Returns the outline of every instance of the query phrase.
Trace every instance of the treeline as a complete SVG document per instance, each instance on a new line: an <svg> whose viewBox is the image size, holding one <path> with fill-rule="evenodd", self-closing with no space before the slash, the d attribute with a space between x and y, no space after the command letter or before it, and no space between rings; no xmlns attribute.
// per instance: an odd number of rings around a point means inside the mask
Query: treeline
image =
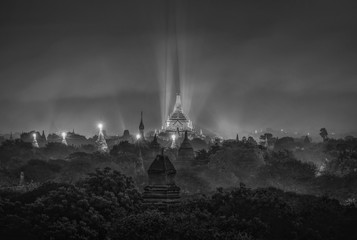
<svg viewBox="0 0 357 240"><path fill-rule="evenodd" d="M218 187L230 188L242 182L251 188L264 187L273 187L302 194L307 194L320 196L324 195L343 201L357 201L357 169L356 138L340 139L341 140L329 139L322 143L296 142L292 139L281 138L275 144L276 149L272 149L259 145L253 141L228 141L211 146L208 151L204 150L198 151L192 165L182 169L178 169L176 179L177 185L181 187L183 196L199 193L211 194ZM13 186L19 184L20 173L24 172L25 182L41 183L49 181L72 183L80 179L97 168L109 167L133 178L140 190L146 183L146 175L138 177L136 169L140 164L139 154L143 157L144 168L147 169L154 159L155 155L149 145L142 145L139 152L138 146L127 142L122 142L112 148L108 154L96 152L87 146L76 148L59 143L50 143L43 148L35 149L30 144L19 141L6 141L0 147L0 186ZM167 154L175 166L175 160L173 150L167 150Z"/></svg>
<svg viewBox="0 0 357 240"><path fill-rule="evenodd" d="M133 179L108 168L97 170L82 180L73 184L48 182L31 191L23 193L9 190L0 192L0 239L158 239L269 239L277 240L282 239L356 239L357 233L355 226L357 219L357 210L354 204L343 206L338 201L324 197L319 197L289 193L273 188L250 189L242 184L229 190L217 189L213 195L195 195L185 199L178 205L159 210L144 204L140 193L135 186Z"/></svg>

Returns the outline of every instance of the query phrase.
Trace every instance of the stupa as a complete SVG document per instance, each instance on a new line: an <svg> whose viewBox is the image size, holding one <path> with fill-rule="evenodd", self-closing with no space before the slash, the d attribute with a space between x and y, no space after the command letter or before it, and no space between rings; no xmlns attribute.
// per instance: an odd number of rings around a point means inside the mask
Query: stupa
<svg viewBox="0 0 357 240"><path fill-rule="evenodd" d="M176 170L175 168L167 156L165 156L163 150L161 154L157 155L155 159L151 165L148 170L149 181L149 185L144 188L143 199L146 204L151 204L155 205L159 207L165 207L165 206L178 203L180 200L180 189L175 183Z"/></svg>
<svg viewBox="0 0 357 240"><path fill-rule="evenodd" d="M188 167L192 165L193 165L194 157L195 157L193 148L189 141L187 134L187 131L185 131L185 135L180 147L178 151L178 156L176 162L177 163L176 166L180 168Z"/></svg>
<svg viewBox="0 0 357 240"><path fill-rule="evenodd" d="M168 116L167 121L166 120L164 127L163 125L163 130L167 132L178 132L176 131L182 132L187 131L191 131L193 130L193 126L192 122L184 112L182 106L181 98L180 94L176 94L176 102L172 113Z"/></svg>

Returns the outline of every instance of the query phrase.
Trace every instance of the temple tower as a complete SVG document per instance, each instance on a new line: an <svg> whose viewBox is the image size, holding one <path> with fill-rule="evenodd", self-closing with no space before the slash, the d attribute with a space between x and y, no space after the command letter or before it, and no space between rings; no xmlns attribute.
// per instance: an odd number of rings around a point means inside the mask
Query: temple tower
<svg viewBox="0 0 357 240"><path fill-rule="evenodd" d="M66 136L67 136L66 132L62 132L62 144L67 145L68 145L66 140Z"/></svg>
<svg viewBox="0 0 357 240"><path fill-rule="evenodd" d="M144 131L143 116L143 111L141 111L141 119L139 127L140 139L145 140Z"/></svg>
<svg viewBox="0 0 357 240"><path fill-rule="evenodd" d="M176 102L172 113L169 115L167 120L163 129L168 132L176 132L177 130L180 132L188 131L192 131L193 127L192 122L184 112L182 106L181 98L180 94L176 94Z"/></svg>
<svg viewBox="0 0 357 240"><path fill-rule="evenodd" d="M175 168L167 156L165 156L163 150L162 151L161 155L157 155L155 159L148 169L149 185L144 188L143 199L146 204L151 204L155 205L159 207L165 207L165 206L177 203L180 201L180 189L175 183L176 170Z"/></svg>
<svg viewBox="0 0 357 240"><path fill-rule="evenodd" d="M44 130L42 132L41 138L46 141L47 141L47 140Z"/></svg>
<svg viewBox="0 0 357 240"><path fill-rule="evenodd" d="M102 152L106 152L108 151L108 147L106 142L105 137L103 133L103 125L101 124L99 124L98 127L99 128L98 139L97 138L96 143L98 151Z"/></svg>
<svg viewBox="0 0 357 240"><path fill-rule="evenodd" d="M178 151L178 156L176 161L177 163L177 167L182 168L192 166L195 157L193 148L189 141L187 134L187 131L185 131L185 136L183 141Z"/></svg>
<svg viewBox="0 0 357 240"><path fill-rule="evenodd" d="M153 141L150 144L151 150L152 148L153 157L154 157L158 154L160 153L160 145L157 140L157 136L155 133Z"/></svg>
<svg viewBox="0 0 357 240"><path fill-rule="evenodd" d="M37 141L37 135L35 131L33 134L33 137L32 146L36 148L39 148L39 145Z"/></svg>

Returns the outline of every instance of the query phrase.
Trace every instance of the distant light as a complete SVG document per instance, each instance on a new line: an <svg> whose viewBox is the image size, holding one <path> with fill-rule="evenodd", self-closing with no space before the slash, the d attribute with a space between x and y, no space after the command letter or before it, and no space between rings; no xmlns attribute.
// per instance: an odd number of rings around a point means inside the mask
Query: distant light
<svg viewBox="0 0 357 240"><path fill-rule="evenodd" d="M176 135L172 135L171 137L174 142L176 138Z"/></svg>
<svg viewBox="0 0 357 240"><path fill-rule="evenodd" d="M141 137L141 135L139 134L138 135L137 133L136 138L138 141Z"/></svg>
<svg viewBox="0 0 357 240"><path fill-rule="evenodd" d="M307 133L308 137L310 134L311 133Z"/></svg>
<svg viewBox="0 0 357 240"><path fill-rule="evenodd" d="M259 133L257 132L259 131L255 130L255 134Z"/></svg>
<svg viewBox="0 0 357 240"><path fill-rule="evenodd" d="M33 138L37 139L36 138L36 133L33 133Z"/></svg>
<svg viewBox="0 0 357 240"><path fill-rule="evenodd" d="M281 133L282 132L285 130L281 129Z"/></svg>
<svg viewBox="0 0 357 240"><path fill-rule="evenodd" d="M66 138L66 134L67 136L66 132L62 132L62 137L65 138Z"/></svg>
<svg viewBox="0 0 357 240"><path fill-rule="evenodd" d="M103 128L103 125L104 124L100 123L99 122L98 127L100 130L101 132Z"/></svg>

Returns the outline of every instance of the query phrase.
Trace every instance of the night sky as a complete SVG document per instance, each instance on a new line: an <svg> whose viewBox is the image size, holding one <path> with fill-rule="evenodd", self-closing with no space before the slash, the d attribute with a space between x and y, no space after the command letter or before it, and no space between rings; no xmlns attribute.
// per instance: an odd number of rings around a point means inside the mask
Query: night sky
<svg viewBox="0 0 357 240"><path fill-rule="evenodd" d="M0 1L0 7L0 132L39 130L52 131L73 130L89 136L95 133L97 121L102 121L110 134L122 134L124 128L137 133L140 117L140 110L144 110L144 121L146 129L160 128L166 109L172 110L175 92L180 91L183 96L184 108L196 126L207 128L225 137L232 137L238 132L269 128L303 132L318 132L321 126L339 132L357 130L357 1L301 1L297 0L271 1L212 1L208 0L164 1L133 0L103 1ZM166 82L166 96L170 101L165 101L165 78Z"/></svg>

